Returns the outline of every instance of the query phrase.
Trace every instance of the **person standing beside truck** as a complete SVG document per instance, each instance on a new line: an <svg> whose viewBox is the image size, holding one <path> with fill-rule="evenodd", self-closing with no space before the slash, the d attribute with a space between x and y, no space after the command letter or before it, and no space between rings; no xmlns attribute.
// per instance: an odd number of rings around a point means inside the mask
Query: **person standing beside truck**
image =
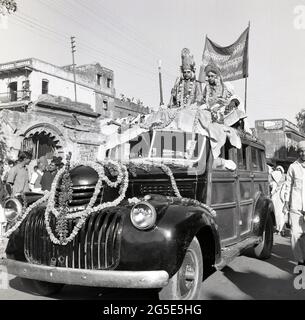
<svg viewBox="0 0 305 320"><path fill-rule="evenodd" d="M298 142L298 150L299 158L295 162L290 165L288 170L287 175L285 186L285 202L283 210L283 213L286 214L289 212L290 216L291 228L291 244L293 253L298 265L305 265L305 140Z"/></svg>
<svg viewBox="0 0 305 320"><path fill-rule="evenodd" d="M4 163L1 159L0 161L0 235L1 237L4 232L4 224L6 223L6 219L4 214L4 210L3 208L5 199L7 195L7 193L4 182L3 182L1 177L3 173L4 167Z"/></svg>
<svg viewBox="0 0 305 320"><path fill-rule="evenodd" d="M279 234L284 235L283 230L285 223L285 216L283 212L284 201L285 185L286 176L284 172L284 168L281 166L279 164L271 174L271 198L273 202L275 211L276 228L276 232Z"/></svg>
<svg viewBox="0 0 305 320"><path fill-rule="evenodd" d="M29 191L29 178L28 169L27 167L31 160L32 156L29 152L25 151L20 153L19 157L18 162L15 166L11 168L8 174L7 183L8 183L13 186L12 187L12 195L15 196L15 195Z"/></svg>

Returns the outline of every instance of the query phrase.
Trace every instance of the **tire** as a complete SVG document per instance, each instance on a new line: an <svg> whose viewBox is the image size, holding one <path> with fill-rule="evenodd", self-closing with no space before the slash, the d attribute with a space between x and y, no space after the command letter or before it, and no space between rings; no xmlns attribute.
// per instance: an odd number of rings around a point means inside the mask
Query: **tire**
<svg viewBox="0 0 305 320"><path fill-rule="evenodd" d="M196 237L195 237L190 244L187 250L183 261L180 268L174 276L169 280L169 284L165 287L159 292L159 300L198 300L199 298L202 280L203 280L203 264L202 253L201 248L199 242Z"/></svg>
<svg viewBox="0 0 305 320"><path fill-rule="evenodd" d="M65 284L62 284L47 282L29 279L25 278L21 278L22 283L26 288L28 290L35 294L38 294L44 296L50 296L60 292Z"/></svg>
<svg viewBox="0 0 305 320"><path fill-rule="evenodd" d="M263 260L270 258L272 252L273 244L273 237L274 229L272 217L269 213L268 215L264 231L262 236L263 238L262 242L256 246L250 251L252 251L252 255L256 258Z"/></svg>

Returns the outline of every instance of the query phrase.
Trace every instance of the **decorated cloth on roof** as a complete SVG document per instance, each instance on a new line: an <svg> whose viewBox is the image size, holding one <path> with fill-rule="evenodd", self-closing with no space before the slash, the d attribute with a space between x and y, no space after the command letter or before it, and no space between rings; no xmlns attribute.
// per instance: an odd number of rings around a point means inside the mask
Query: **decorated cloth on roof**
<svg viewBox="0 0 305 320"><path fill-rule="evenodd" d="M187 108L176 109L175 116L169 124L163 126L162 129L173 130L181 130L181 131L198 133L203 135L209 137L211 147L214 158L219 156L221 147L225 144L227 137L233 147L241 148L241 140L235 129L222 124L219 124L211 121L211 113L202 106L201 107L194 104ZM172 109L163 109L155 113L151 118L147 118L147 122L154 128L153 120L158 124L162 122L160 119L166 118L168 119L172 118L172 113ZM167 117L165 115L168 111L171 115Z"/></svg>
<svg viewBox="0 0 305 320"><path fill-rule="evenodd" d="M106 141L105 148L109 149L126 142L135 138L144 132L155 129L170 130L176 130L193 133L197 133L209 137L211 148L214 158L217 158L220 154L221 147L223 146L228 138L232 146L237 148L241 148L241 140L235 129L222 124L211 122L211 116L210 112L202 107L198 107L195 103L187 108L166 109L161 108L157 111L146 116L143 123L134 125L130 128L120 133L116 132L110 135Z"/></svg>
<svg viewBox="0 0 305 320"><path fill-rule="evenodd" d="M141 128L139 125L134 125L134 126L128 129L121 133L117 132L116 132L111 135L107 137L105 146L109 149L113 148L118 145L122 144L131 140L135 138L144 132L146 132L149 130Z"/></svg>

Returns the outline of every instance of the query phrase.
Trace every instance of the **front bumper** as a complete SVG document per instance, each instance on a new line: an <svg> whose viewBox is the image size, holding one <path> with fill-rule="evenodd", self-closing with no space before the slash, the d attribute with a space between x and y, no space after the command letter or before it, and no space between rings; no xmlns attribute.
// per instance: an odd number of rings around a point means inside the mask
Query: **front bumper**
<svg viewBox="0 0 305 320"><path fill-rule="evenodd" d="M168 283L169 275L165 270L147 271L130 271L108 270L98 270L76 269L60 267L55 267L42 265L32 264L11 259L4 259L0 262L7 268L8 273L24 278L62 284L87 286L100 287L125 288L158 288L165 287Z"/></svg>

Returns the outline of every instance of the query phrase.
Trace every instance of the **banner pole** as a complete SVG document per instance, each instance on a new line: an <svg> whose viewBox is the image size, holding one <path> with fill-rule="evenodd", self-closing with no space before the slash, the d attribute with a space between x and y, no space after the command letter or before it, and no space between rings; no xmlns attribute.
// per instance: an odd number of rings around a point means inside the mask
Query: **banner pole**
<svg viewBox="0 0 305 320"><path fill-rule="evenodd" d="M163 96L162 81L161 65L161 60L159 60L158 63L159 78L159 82L160 98L160 106L164 105Z"/></svg>
<svg viewBox="0 0 305 320"><path fill-rule="evenodd" d="M248 46L247 53L247 77L245 77L245 90L244 101L245 99L244 103L245 113L247 112L247 86L248 72L248 68L249 58L248 60L249 52L249 42L250 26L250 20L248 23L248 29L249 27L248 34L248 38L247 43L248 41L247 46Z"/></svg>
<svg viewBox="0 0 305 320"><path fill-rule="evenodd" d="M244 101L245 99L244 104L245 112L246 114L247 108L247 76L245 79L245 90Z"/></svg>

